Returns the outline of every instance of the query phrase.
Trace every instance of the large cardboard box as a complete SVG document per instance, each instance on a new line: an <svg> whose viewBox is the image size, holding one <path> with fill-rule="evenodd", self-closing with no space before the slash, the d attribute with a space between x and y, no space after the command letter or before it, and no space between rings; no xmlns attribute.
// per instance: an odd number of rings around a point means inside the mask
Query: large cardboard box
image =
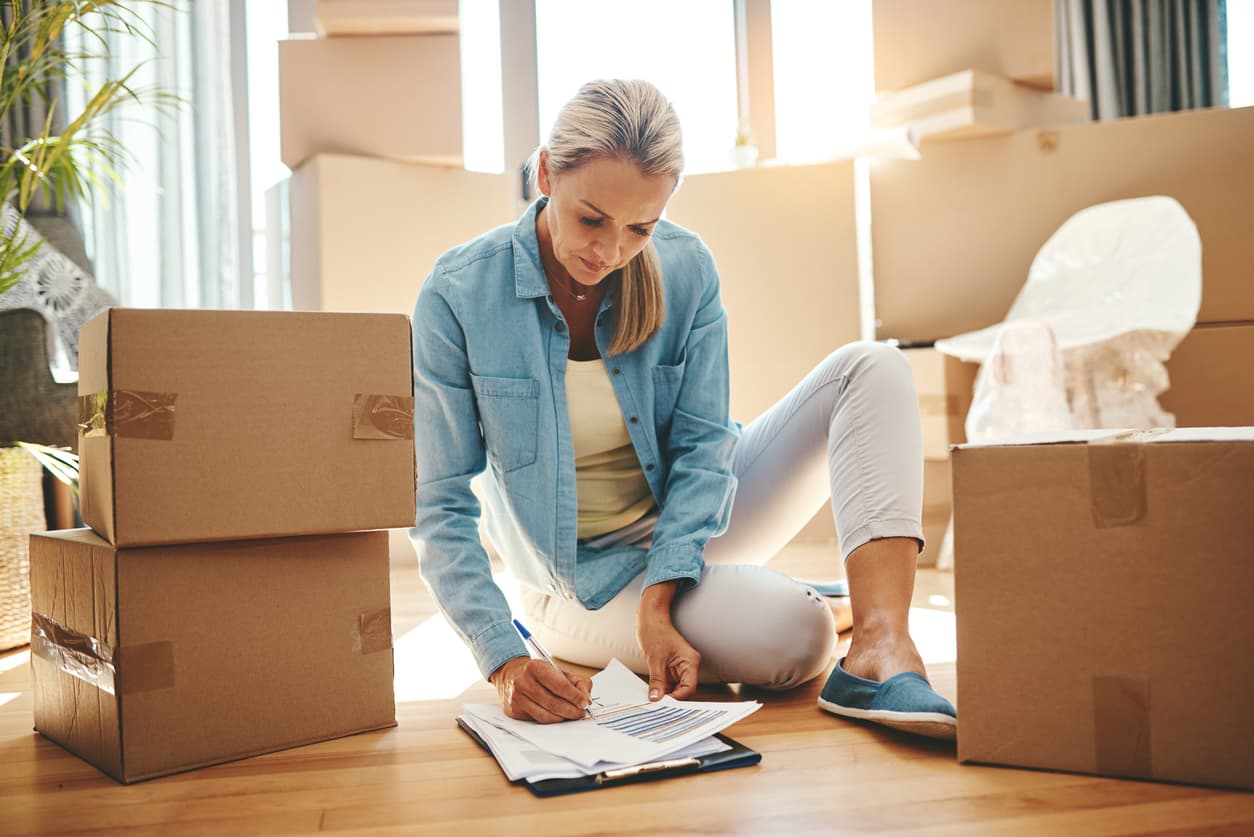
<svg viewBox="0 0 1254 837"><path fill-rule="evenodd" d="M459 16L458 0L316 0L315 16L318 31L325 36L368 36L412 34L455 33L459 28Z"/></svg>
<svg viewBox="0 0 1254 837"><path fill-rule="evenodd" d="M967 69L981 70L1045 89L1055 88L1053 0L873 0L872 8L875 90L895 91Z"/></svg>
<svg viewBox="0 0 1254 837"><path fill-rule="evenodd" d="M923 437L924 458L931 460L949 460L949 446L965 442L965 420L973 398L974 382L979 370L979 364L966 363L930 348L910 348L902 350L913 371L918 397Z"/></svg>
<svg viewBox="0 0 1254 837"><path fill-rule="evenodd" d="M1246 639L1254 633L1254 610L1248 605L1254 577L1248 546L1254 539L1250 500L1254 487L1254 427L1131 432L1093 431L1072 433L1070 442L960 447L953 452L959 760L1138 778L1254 788L1254 718L1249 711L1254 674Z"/></svg>
<svg viewBox="0 0 1254 837"><path fill-rule="evenodd" d="M83 520L114 545L133 546L341 532L413 525L415 501L410 324L404 316L240 311L147 310L111 308L82 326L79 343L80 471Z"/></svg>
<svg viewBox="0 0 1254 837"><path fill-rule="evenodd" d="M507 176L400 163L350 156L320 154L292 174L290 192L292 301L296 308L309 310L412 313L422 281L443 252L497 226L516 221Z"/></svg>
<svg viewBox="0 0 1254 837"><path fill-rule="evenodd" d="M319 152L354 154L460 167L463 153L459 41L456 34L335 38L295 37L279 41L280 127L281 159L292 170Z"/></svg>
<svg viewBox="0 0 1254 837"><path fill-rule="evenodd" d="M871 127L878 130L891 130L908 124L913 130L921 143L1009 134L1020 129L1090 121L1090 104L1068 96L1028 87L989 73L975 70L965 71L923 83L899 92L883 94L871 109Z"/></svg>
<svg viewBox="0 0 1254 837"><path fill-rule="evenodd" d="M728 313L732 416L746 424L780 399L833 350L860 337L860 326L854 164L845 161L818 165L766 167L689 176L668 206L668 218L698 233L712 251L720 274L722 299Z"/></svg>
<svg viewBox="0 0 1254 837"><path fill-rule="evenodd" d="M1175 414L1177 426L1254 426L1254 322L1225 325L1200 326L1192 330L1175 350L1166 365L1170 388L1159 397L1164 409Z"/></svg>
<svg viewBox="0 0 1254 837"><path fill-rule="evenodd" d="M88 529L32 535L30 551L33 617L31 662L36 730L120 781L130 782L322 740L395 725L387 533L382 531L318 537L132 549L116 549Z"/></svg>
<svg viewBox="0 0 1254 837"><path fill-rule="evenodd" d="M1165 194L1179 200L1196 224L1202 241L1203 295L1198 321L1203 323L1254 320L1254 247L1249 245L1248 219L1254 216L1254 108L1194 111L1018 132L1010 136L934 144L919 161L881 160L871 167L871 207L876 317L880 322L877 336L920 341L952 336L1001 322L1026 279L1036 252L1070 216L1094 203Z"/></svg>

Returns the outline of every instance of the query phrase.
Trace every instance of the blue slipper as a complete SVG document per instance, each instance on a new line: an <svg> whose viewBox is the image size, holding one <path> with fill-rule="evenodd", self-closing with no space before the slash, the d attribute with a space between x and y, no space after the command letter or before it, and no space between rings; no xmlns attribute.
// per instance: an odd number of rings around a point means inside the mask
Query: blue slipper
<svg viewBox="0 0 1254 837"><path fill-rule="evenodd" d="M933 690L926 678L914 672L904 672L880 683L851 674L843 669L843 657L833 670L821 692L818 704L821 709L839 716L872 722L906 732L934 738L951 740L955 738L957 726L956 711L952 704Z"/></svg>
<svg viewBox="0 0 1254 837"><path fill-rule="evenodd" d="M842 580L823 582L803 580L800 582L815 590L819 595L830 597L847 597L850 595L848 581Z"/></svg>

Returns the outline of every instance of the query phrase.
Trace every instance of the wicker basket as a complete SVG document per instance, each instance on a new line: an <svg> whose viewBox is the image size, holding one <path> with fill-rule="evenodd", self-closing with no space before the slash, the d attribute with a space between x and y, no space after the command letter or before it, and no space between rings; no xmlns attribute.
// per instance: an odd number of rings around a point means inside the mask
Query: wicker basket
<svg viewBox="0 0 1254 837"><path fill-rule="evenodd" d="M29 537L32 532L43 531L46 526L44 513L43 470L39 462L25 450L15 447L0 447L0 652L27 644L30 640L31 611L29 565Z"/></svg>

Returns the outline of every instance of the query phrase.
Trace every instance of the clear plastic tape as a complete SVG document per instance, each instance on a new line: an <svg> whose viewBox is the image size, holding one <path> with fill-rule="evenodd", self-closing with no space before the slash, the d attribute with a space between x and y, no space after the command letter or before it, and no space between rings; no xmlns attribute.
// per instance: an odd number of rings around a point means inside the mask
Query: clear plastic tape
<svg viewBox="0 0 1254 837"><path fill-rule="evenodd" d="M375 394L357 394L354 399L353 412L353 439L382 440L395 439L412 440L414 436L413 418L414 408L413 396L402 396Z"/></svg>
<svg viewBox="0 0 1254 837"><path fill-rule="evenodd" d="M156 440L172 440L174 434L177 393L125 390L102 391L79 397L79 435L84 438L107 436Z"/></svg>
<svg viewBox="0 0 1254 837"><path fill-rule="evenodd" d="M66 674L91 684L111 695L116 694L116 671L113 660L114 652L110 646L93 637L73 631L44 614L33 612L32 619L31 653L51 663Z"/></svg>

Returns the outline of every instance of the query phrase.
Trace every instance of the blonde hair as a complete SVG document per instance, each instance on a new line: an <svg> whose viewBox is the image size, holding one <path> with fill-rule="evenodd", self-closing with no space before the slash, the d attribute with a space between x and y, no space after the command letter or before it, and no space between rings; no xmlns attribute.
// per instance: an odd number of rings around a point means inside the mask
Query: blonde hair
<svg viewBox="0 0 1254 837"><path fill-rule="evenodd" d="M643 80L599 80L586 83L560 111L545 146L549 175L554 176L600 158L617 158L634 162L646 176L674 176L677 189L683 170L682 139L679 121L670 103L655 86ZM665 313L662 268L656 248L651 240L620 272L616 302L614 338L608 351L617 355L637 349L661 328ZM540 148L536 150L528 164L533 179L538 169Z"/></svg>

